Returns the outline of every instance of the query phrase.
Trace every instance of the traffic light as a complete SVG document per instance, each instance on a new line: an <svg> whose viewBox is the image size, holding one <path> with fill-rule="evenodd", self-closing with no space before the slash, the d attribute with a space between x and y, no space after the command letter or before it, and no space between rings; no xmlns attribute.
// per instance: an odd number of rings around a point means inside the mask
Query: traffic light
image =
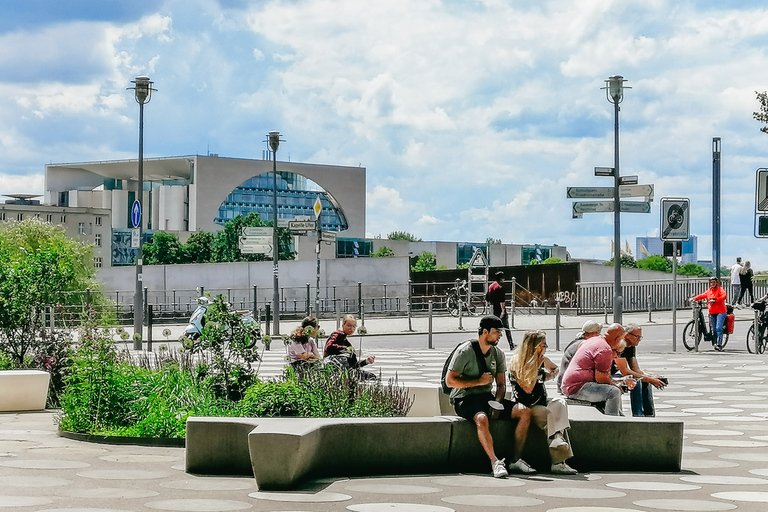
<svg viewBox="0 0 768 512"><path fill-rule="evenodd" d="M758 217L758 232L757 237L768 237L768 216L763 215Z"/></svg>

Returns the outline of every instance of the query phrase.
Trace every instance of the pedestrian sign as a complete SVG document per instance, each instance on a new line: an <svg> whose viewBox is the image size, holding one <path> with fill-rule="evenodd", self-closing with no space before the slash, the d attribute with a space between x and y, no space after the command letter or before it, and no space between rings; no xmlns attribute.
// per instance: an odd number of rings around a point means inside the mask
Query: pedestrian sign
<svg viewBox="0 0 768 512"><path fill-rule="evenodd" d="M469 267L472 268L483 267L487 267L488 265L485 255L480 248L475 248L474 253L469 262Z"/></svg>

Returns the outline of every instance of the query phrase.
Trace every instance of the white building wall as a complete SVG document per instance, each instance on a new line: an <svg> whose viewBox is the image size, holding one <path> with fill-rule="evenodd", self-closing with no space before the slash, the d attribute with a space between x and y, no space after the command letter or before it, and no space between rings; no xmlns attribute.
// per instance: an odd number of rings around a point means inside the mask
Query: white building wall
<svg viewBox="0 0 768 512"><path fill-rule="evenodd" d="M159 219L157 223L157 229L171 231L182 231L187 229L187 224L185 220L186 202L186 197L187 193L186 186L163 186L159 188L159 196L156 209L159 215Z"/></svg>
<svg viewBox="0 0 768 512"><path fill-rule="evenodd" d="M125 229L128 225L128 190L111 190L112 202L112 228L117 229Z"/></svg>

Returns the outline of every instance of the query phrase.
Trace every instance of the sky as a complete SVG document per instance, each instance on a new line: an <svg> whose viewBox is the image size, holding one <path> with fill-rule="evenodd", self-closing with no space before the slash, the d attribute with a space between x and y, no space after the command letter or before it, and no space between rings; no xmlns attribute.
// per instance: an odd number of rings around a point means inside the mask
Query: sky
<svg viewBox="0 0 768 512"><path fill-rule="evenodd" d="M366 167L367 171L367 234L373 237L400 230L427 240L484 242L489 236L510 244L564 244L573 258L611 259L613 213L591 213L574 220L566 188L612 186L612 178L594 177L594 167L614 165L614 108L601 89L610 75L623 75L628 86L620 110L620 171L656 188L650 214L621 214L621 237L635 253L635 237L658 235L661 223L659 207L661 197L690 198L690 233L698 237L699 259L712 257L712 138L722 140L721 262L730 266L738 255L760 270L768 270L768 239L754 238L756 169L768 166L768 138L752 115L759 107L755 92L768 90L768 7L757 1L630 0L532 1L494 0L277 0L138 0L132 1L34 0L0 3L0 194L43 193L45 164L136 158L138 147L138 107L129 88L135 76L149 75L157 90L145 108L144 151L146 158L213 153L228 157L261 159L267 132L278 129L284 139L277 160Z"/></svg>

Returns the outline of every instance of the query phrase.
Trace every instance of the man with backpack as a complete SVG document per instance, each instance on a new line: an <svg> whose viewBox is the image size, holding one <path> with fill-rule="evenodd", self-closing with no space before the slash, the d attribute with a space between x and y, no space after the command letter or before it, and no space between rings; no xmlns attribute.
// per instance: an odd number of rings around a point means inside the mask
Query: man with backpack
<svg viewBox="0 0 768 512"><path fill-rule="evenodd" d="M516 441L515 446L517 462L510 464L509 470L525 473L532 473L536 471L519 457L531 418L530 409L514 409L514 403L504 398L506 390L505 372L506 368L504 352L497 346L504 326L501 320L495 316L485 316L480 321L478 331L478 339L465 342L458 346L450 358L445 375L445 385L452 389L450 395L456 414L476 424L479 441L490 460L494 477L502 478L508 475L504 459L498 459L495 453L489 427L489 419L518 420L515 432ZM495 393L491 392L495 381Z"/></svg>

